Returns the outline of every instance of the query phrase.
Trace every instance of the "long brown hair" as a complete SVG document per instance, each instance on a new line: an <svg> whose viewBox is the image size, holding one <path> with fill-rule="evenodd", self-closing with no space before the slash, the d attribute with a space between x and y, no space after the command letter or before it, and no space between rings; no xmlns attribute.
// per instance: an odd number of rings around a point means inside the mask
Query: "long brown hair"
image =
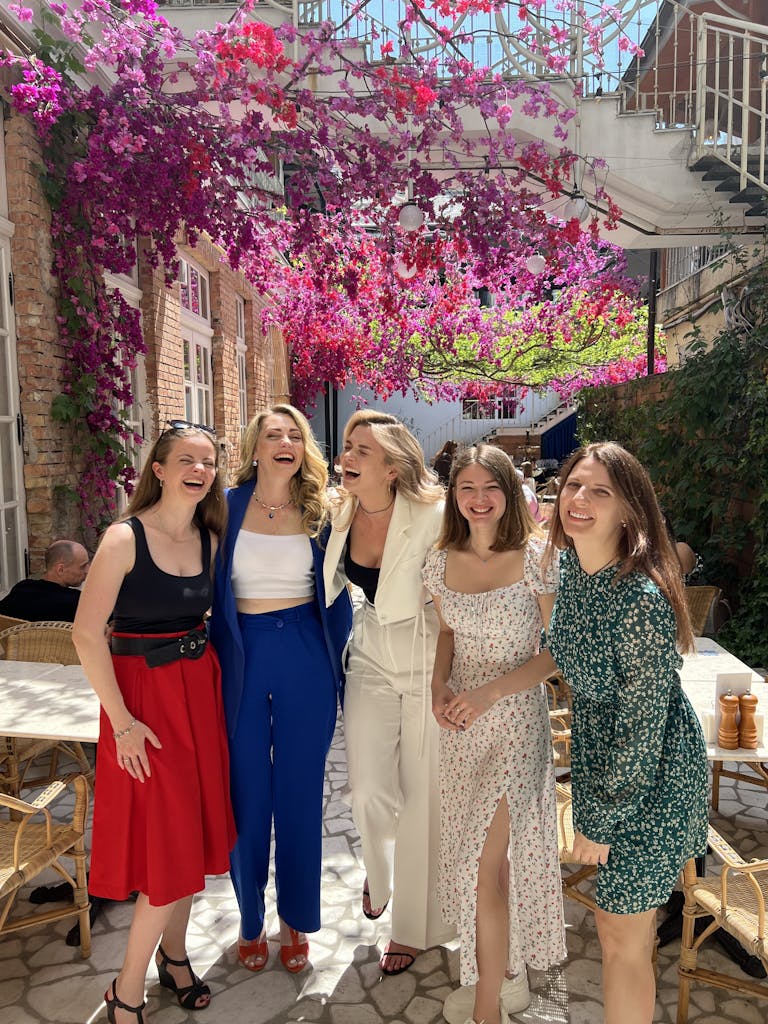
<svg viewBox="0 0 768 1024"><path fill-rule="evenodd" d="M510 459L504 451L492 445L482 444L474 447L458 450L454 456L446 499L442 531L436 546L440 549L465 549L470 535L469 524L458 508L456 497L456 482L459 472L476 463L487 470L501 486L506 502L506 509L498 524L495 540L490 549L494 551L504 551L522 548L532 534L541 534L531 515L523 493L521 483Z"/></svg>
<svg viewBox="0 0 768 1024"><path fill-rule="evenodd" d="M614 582L636 571L645 575L655 583L670 603L675 614L677 639L681 648L686 651L693 649L693 637L678 560L663 519L651 480L646 470L632 454L615 442L600 442L585 446L573 454L561 472L561 480L551 521L547 555L550 559L555 557L555 548L574 547L572 540L566 535L560 515L560 499L569 475L583 459L591 457L604 466L623 508L624 526L619 543L620 568Z"/></svg>
<svg viewBox="0 0 768 1024"><path fill-rule="evenodd" d="M284 415L292 419L302 436L304 455L300 468L290 480L289 489L290 498L301 512L303 528L309 537L318 537L328 517L329 507L327 492L328 472L326 463L315 439L308 420L298 409L286 403L279 403L264 409L250 421L243 434L241 445L241 461L235 477L235 484L239 486L258 477L258 468L253 465L254 455L259 436L268 417L274 415Z"/></svg>
<svg viewBox="0 0 768 1024"><path fill-rule="evenodd" d="M122 520L129 518L155 505L161 498L161 484L152 467L156 461L164 466L175 443L181 438L202 436L211 443L216 461L216 473L210 489L204 498L197 504L192 521L208 529L220 538L224 531L227 520L227 507L224 499L222 484L218 470L219 460L219 451L214 437L207 431L194 427L170 427L158 436L149 452L135 489Z"/></svg>

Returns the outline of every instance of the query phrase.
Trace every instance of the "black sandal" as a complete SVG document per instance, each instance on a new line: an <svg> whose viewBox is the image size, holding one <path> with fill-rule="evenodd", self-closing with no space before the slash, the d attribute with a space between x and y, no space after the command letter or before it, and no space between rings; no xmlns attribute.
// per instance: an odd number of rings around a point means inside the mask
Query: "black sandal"
<svg viewBox="0 0 768 1024"><path fill-rule="evenodd" d="M210 1003L211 992L209 986L194 974L188 957L180 961L174 960L168 957L160 944L158 951L162 959L157 965L160 985L175 993L180 1006L186 1010L192 1011L205 1009ZM187 967L193 980L192 984L180 988L168 969L168 965L180 967ZM209 1001L201 1006L196 1005L199 998L209 996Z"/></svg>
<svg viewBox="0 0 768 1024"><path fill-rule="evenodd" d="M112 996L110 998L109 988L105 994L104 998L107 1009L107 1017L109 1024L116 1024L115 1013L115 1009L120 1009L135 1015L137 1019L137 1024L144 1024L143 1010L146 1006L146 1002L142 1002L141 1006L130 1006L118 998L116 991L116 978L111 985Z"/></svg>
<svg viewBox="0 0 768 1024"><path fill-rule="evenodd" d="M369 920L378 920L386 910L388 905L389 900L387 900L377 913L366 911L364 903L365 897L367 897L370 903L370 894L367 883L367 880L362 891L362 895L363 899L362 904L362 911L365 917Z"/></svg>

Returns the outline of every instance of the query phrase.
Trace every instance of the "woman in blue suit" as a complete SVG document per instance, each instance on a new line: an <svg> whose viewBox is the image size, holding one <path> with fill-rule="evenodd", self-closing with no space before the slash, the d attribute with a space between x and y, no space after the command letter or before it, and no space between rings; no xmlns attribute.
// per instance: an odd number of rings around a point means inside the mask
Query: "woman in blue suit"
<svg viewBox="0 0 768 1024"><path fill-rule="evenodd" d="M249 970L261 971L268 961L264 896L268 877L271 830L275 831L275 867L282 965L295 974L309 962L306 934L320 928L321 822L325 761L335 727L337 700L342 698L342 656L351 628L351 602L345 589L327 609L322 568L328 517L327 468L305 417L290 405L280 403L256 415L245 431L236 486L228 491L229 521L216 566L211 638L221 660L224 703L230 746L232 801L239 838L231 858L231 873L241 913L239 960Z"/></svg>

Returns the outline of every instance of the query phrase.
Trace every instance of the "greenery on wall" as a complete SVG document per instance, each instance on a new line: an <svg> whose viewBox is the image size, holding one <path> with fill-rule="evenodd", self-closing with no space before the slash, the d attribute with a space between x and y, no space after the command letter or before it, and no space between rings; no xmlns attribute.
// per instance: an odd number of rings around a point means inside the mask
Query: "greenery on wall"
<svg viewBox="0 0 768 1024"><path fill-rule="evenodd" d="M657 379L662 391L660 401L642 398L649 385L648 378L623 385L627 407L619 408L613 389L603 388L581 393L578 431L582 442L613 438L634 452L650 472L679 540L686 540L704 559L702 582L721 586L735 613L718 635L729 649L753 666L768 666L768 386L768 269L764 263L749 279L746 304L735 318L738 326L721 330L708 352L703 341L694 335L690 357L680 368ZM753 502L755 515L747 522L740 515L733 499ZM741 578L736 567L754 552L751 574Z"/></svg>

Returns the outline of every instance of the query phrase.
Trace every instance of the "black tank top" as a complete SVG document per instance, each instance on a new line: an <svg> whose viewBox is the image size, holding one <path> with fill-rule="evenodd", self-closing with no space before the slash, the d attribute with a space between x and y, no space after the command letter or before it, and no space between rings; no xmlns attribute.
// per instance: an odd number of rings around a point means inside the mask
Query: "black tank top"
<svg viewBox="0 0 768 1024"><path fill-rule="evenodd" d="M208 529L198 525L201 539L203 572L194 576L176 576L163 572L153 562L149 551L143 525L137 517L126 520L134 532L136 553L134 566L124 579L116 601L114 620L114 632L156 634L188 631L198 626L211 603L212 587L210 575L211 543Z"/></svg>
<svg viewBox="0 0 768 1024"><path fill-rule="evenodd" d="M349 551L349 543L346 544L344 559L344 570L347 577L352 584L362 589L368 602L374 605L379 579L380 569L362 566L352 560Z"/></svg>

